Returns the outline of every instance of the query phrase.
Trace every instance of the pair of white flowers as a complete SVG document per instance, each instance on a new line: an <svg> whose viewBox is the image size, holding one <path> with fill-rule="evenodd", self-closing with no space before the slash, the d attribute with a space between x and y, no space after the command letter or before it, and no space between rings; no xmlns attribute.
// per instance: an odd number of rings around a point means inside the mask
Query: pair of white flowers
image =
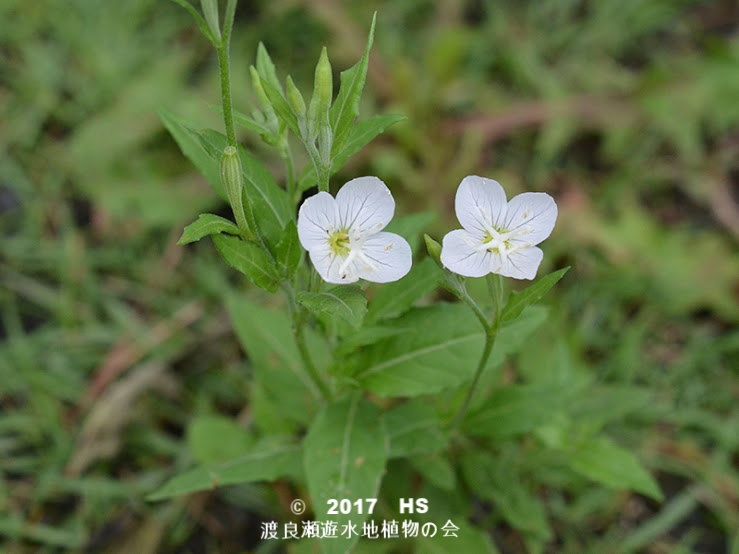
<svg viewBox="0 0 739 554"><path fill-rule="evenodd" d="M367 176L348 181L334 197L323 191L305 200L298 214L298 233L301 244L309 253L312 262L323 279L331 283L353 283L360 279L381 283L395 281L406 275L411 268L412 254L408 241L396 234L382 231L394 216L395 202L387 186L377 177ZM449 233L443 239L441 258L443 265L454 273L469 277L480 277L491 272L518 279L534 279L544 253L536 246L551 234L557 217L557 205L547 193L522 193L508 202L502 186L496 181L476 176L468 176L463 179L457 191L455 202L456 214L463 228Z"/></svg>

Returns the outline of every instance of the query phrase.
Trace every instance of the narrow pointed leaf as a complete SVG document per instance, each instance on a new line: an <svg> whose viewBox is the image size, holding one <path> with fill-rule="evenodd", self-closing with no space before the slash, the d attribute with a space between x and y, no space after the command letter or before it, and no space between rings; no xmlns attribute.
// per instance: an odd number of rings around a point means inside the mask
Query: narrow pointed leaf
<svg viewBox="0 0 739 554"><path fill-rule="evenodd" d="M518 317L525 308L535 303L561 279L569 269L569 267L551 273L537 281L527 288L521 291L513 292L510 297L503 310L501 317L503 322L510 321Z"/></svg>
<svg viewBox="0 0 739 554"><path fill-rule="evenodd" d="M278 117L299 137L303 138L298 123L297 117L287 101L279 89L275 88L268 80L262 78L261 82L265 93Z"/></svg>
<svg viewBox="0 0 739 554"><path fill-rule="evenodd" d="M223 148L218 153L215 157L206 147L203 142L201 133L197 131L194 124L186 122L173 114L164 110L159 110L158 115L185 155L205 177L209 184L222 199L227 201L227 195L220 179L220 158Z"/></svg>
<svg viewBox="0 0 739 554"><path fill-rule="evenodd" d="M272 61L264 44L260 42L257 52L256 64L256 68L261 78L269 83L273 89L281 94L283 93L282 87L276 73L275 65Z"/></svg>
<svg viewBox="0 0 739 554"><path fill-rule="evenodd" d="M235 235L240 235L240 229L232 222L219 216L212 214L200 214L197 220L185 228L182 235L177 244L182 245L198 241L205 236L221 233L225 233Z"/></svg>
<svg viewBox="0 0 739 554"><path fill-rule="evenodd" d="M571 468L582 475L617 490L623 490L630 489L646 495L658 501L663 500L663 495L658 484L652 476L641 464L634 454L620 447L605 437L599 437L588 440L578 446L575 450L570 453L568 461Z"/></svg>
<svg viewBox="0 0 739 554"><path fill-rule="evenodd" d="M354 121L359 113L359 102L365 84L369 61L369 54L373 42L376 18L376 13L372 22L364 55L359 62L349 69L341 73L340 80L340 89L336 100L329 111L330 121L333 131L332 156L334 156L342 150L350 135Z"/></svg>
<svg viewBox="0 0 739 554"><path fill-rule="evenodd" d="M357 393L349 397L330 404L319 414L305 438L303 446L303 463L316 520L336 522L339 530L350 521L360 529L363 523L369 516L365 499L376 498L385 469L387 454L387 439L378 408ZM322 541L321 545L323 554L343 554L351 551L359 536L354 535L351 540L346 538ZM329 499L347 499L353 503L360 499L364 508L360 515L356 509L350 514L329 514Z"/></svg>
<svg viewBox="0 0 739 554"><path fill-rule="evenodd" d="M296 476L301 474L300 461L301 447L293 442L292 437L266 437L254 445L247 454L224 463L202 466L185 472L173 478L157 491L146 497L150 501L157 501L198 491L215 489L220 486L260 481L270 481L286 476Z"/></svg>
<svg viewBox="0 0 739 554"><path fill-rule="evenodd" d="M224 260L232 267L245 275L256 285L270 292L276 292L279 287L279 277L272 261L262 248L253 243L243 241L239 238L228 235L217 234L212 236L214 244Z"/></svg>

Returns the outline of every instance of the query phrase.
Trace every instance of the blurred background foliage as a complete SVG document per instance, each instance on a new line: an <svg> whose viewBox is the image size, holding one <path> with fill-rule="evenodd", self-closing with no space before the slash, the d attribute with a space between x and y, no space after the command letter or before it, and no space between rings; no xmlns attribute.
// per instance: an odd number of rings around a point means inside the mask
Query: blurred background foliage
<svg viewBox="0 0 739 554"><path fill-rule="evenodd" d="M561 212L540 273L569 264L572 270L546 301L553 306L551 322L505 370L512 381L564 370L630 392L611 411L609 435L637 454L659 479L667 498L663 504L555 474L540 475L528 440L505 453L543 500L553 533L545 552L739 553L739 14L737 2L665 0L405 1L260 0L240 3L233 48L235 107L248 112L253 101L247 71L262 40L280 69L307 91L321 46L327 45L336 74L360 57L372 13L378 9L378 26L362 113L399 113L408 117L352 159L333 186L358 175L377 174L395 191L399 214L433 210L440 215L427 231L438 239L455 224L452 198L463 175L478 174L500 180L510 196L525 190L546 191L556 197ZM219 99L216 57L184 11L166 0L0 2L0 233L0 540L5 552L279 552L279 544L259 544L259 522L286 517L290 485L233 487L152 505L142 497L192 461L185 429L193 415L225 414L249 424L249 370L222 306L222 292L244 283L218 259L209 241L185 248L174 246L183 227L203 211L228 212L167 135L154 110L163 106L204 126L222 128L211 105ZM526 552L520 535L488 512L484 522L501 553ZM244 134L241 141L267 159L279 179L282 166L256 137Z"/></svg>

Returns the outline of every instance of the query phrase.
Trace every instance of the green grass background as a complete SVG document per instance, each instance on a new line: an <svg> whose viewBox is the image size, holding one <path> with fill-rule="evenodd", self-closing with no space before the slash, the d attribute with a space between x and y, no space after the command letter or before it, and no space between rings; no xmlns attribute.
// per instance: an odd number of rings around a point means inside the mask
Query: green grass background
<svg viewBox="0 0 739 554"><path fill-rule="evenodd" d="M401 215L433 209L439 216L427 231L437 239L455 226L453 193L464 175L477 174L500 180L510 197L521 191L546 191L557 199L560 215L539 273L571 264L572 270L544 301L553 307L551 321L505 369L513 376L552 370L551 358L603 384L640 386L645 395L613 407L620 415L607 429L616 442L634 451L659 480L667 497L662 504L588 483L539 488L556 536L546 552L739 553L739 8L734 1L628 0L432 1L241 0L232 47L235 107L246 112L254 100L247 75L259 42L265 42L283 78L288 71L307 93L321 46L327 45L336 75L360 57L373 11L378 10L378 26L361 113L399 113L408 117L351 160L332 185L360 175L377 174L393 189ZM245 283L219 260L210 240L187 247L175 246L183 227L205 210L229 213L169 138L154 110L163 107L206 126L222 129L218 115L207 106L219 102L216 57L185 11L166 0L0 1L0 489L0 550L10 553L103 552L269 552L272 545L259 544L259 523L279 516L288 485L233 487L155 505L142 497L192 462L183 431L193 415L221 412L249 424L249 371L222 305L222 292ZM500 522L488 526L501 553L525 552L518 534ZM283 178L280 162L254 135L239 138ZM525 442L516 455L527 465Z"/></svg>

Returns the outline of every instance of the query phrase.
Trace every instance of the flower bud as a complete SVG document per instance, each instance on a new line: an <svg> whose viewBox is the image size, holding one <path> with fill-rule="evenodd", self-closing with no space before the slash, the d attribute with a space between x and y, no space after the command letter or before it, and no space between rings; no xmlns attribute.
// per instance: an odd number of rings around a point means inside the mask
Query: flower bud
<svg viewBox="0 0 739 554"><path fill-rule="evenodd" d="M244 184L243 177L241 160L236 147L230 145L225 148L221 157L220 164L221 180L224 186L236 220L237 224L241 230L249 234L249 228L244 210L242 193Z"/></svg>
<svg viewBox="0 0 739 554"><path fill-rule="evenodd" d="M327 114L332 102L333 90L333 84L331 66L327 54L326 48L324 47L315 70L314 89L309 110L309 118L313 124L314 129L323 124L328 124Z"/></svg>
<svg viewBox="0 0 739 554"><path fill-rule="evenodd" d="M269 120L271 115L274 115L274 110L270 101L262 85L261 78L254 65L249 67L252 80L252 85L257 97L260 106Z"/></svg>
<svg viewBox="0 0 739 554"><path fill-rule="evenodd" d="M441 254L442 248L440 244L428 235L424 233L424 239L426 244L427 250L430 256L435 262L439 267L443 268L443 265L441 261Z"/></svg>
<svg viewBox="0 0 739 554"><path fill-rule="evenodd" d="M300 92L289 75L288 74L286 81L286 92L288 101L293 111L298 118L305 117L306 111L306 105Z"/></svg>
<svg viewBox="0 0 739 554"><path fill-rule="evenodd" d="M220 30L217 0L201 0L201 5L207 25L213 36L217 42L221 42L222 39Z"/></svg>
<svg viewBox="0 0 739 554"><path fill-rule="evenodd" d="M323 47L316 69L315 78L315 93L318 94L320 103L319 108L323 108L327 111L332 102L333 90L333 81L331 65L328 59L326 47Z"/></svg>

